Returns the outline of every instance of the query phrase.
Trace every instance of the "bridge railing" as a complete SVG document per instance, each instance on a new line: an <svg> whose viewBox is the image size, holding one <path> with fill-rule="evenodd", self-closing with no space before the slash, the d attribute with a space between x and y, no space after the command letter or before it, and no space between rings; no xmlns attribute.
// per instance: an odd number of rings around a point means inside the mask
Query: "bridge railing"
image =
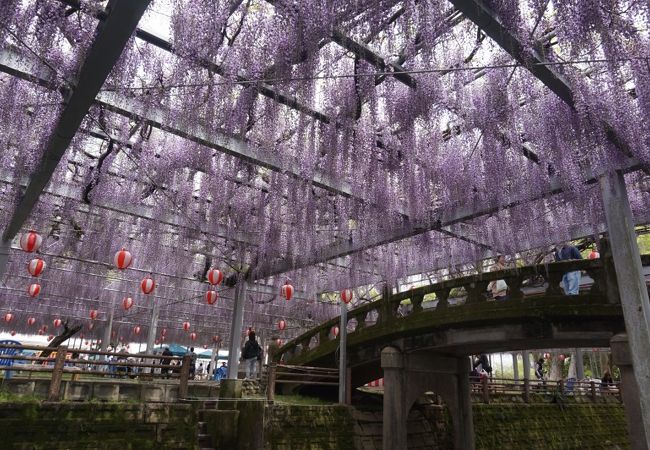
<svg viewBox="0 0 650 450"><path fill-rule="evenodd" d="M593 380L586 381L568 380L549 381L545 380L517 380L497 378L485 378L480 381L476 380L471 382L471 391L474 398L485 403L489 403L501 397L518 396L526 403L533 402L536 396L549 397L565 397L570 396L584 398L595 402L604 397L614 398L621 402L620 391L620 385L616 383L603 384L599 381Z"/></svg>
<svg viewBox="0 0 650 450"><path fill-rule="evenodd" d="M435 310L442 310L453 306L448 299L452 291L462 289L465 293L463 305L482 303L488 301L487 289L490 282L503 279L508 286L508 299L523 299L527 281L540 279L546 287L542 295L557 296L565 295L560 284L565 273L576 271L585 271L593 281L585 293L603 298L610 303L620 303L612 259L606 256L600 259L567 261L505 269L500 271L484 272L459 278L451 279L389 295L348 311L347 329L351 333L380 324L397 320L401 317L422 312L425 294L435 294L437 304ZM289 361L295 356L306 353L326 342L338 339L334 330L340 323L340 317L335 317L304 333L278 349L273 359ZM650 266L650 255L642 255L643 266ZM409 308L399 308L404 300L410 300Z"/></svg>
<svg viewBox="0 0 650 450"><path fill-rule="evenodd" d="M188 384L191 361L189 355L181 357L145 354L133 354L91 350L70 349L66 346L52 347L29 345L0 344L0 350L12 350L11 354L5 354L1 356L3 363L0 369L5 371L5 377L27 374L38 373L51 378L48 393L48 401L57 401L60 396L61 384L64 374L70 374L73 380L81 376L138 378L150 380L154 378L174 378L180 380L178 397L183 398L187 396Z"/></svg>

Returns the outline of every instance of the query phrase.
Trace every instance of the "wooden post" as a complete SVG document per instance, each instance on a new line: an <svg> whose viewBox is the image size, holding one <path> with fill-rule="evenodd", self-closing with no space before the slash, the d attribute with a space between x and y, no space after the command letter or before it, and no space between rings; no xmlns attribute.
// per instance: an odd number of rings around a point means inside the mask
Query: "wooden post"
<svg viewBox="0 0 650 450"><path fill-rule="evenodd" d="M482 386L483 402L487 404L491 403L490 402L488 386L488 378L484 377L481 381Z"/></svg>
<svg viewBox="0 0 650 450"><path fill-rule="evenodd" d="M564 395L564 380L562 379L561 378L558 382L558 387L560 395Z"/></svg>
<svg viewBox="0 0 650 450"><path fill-rule="evenodd" d="M523 398L525 403L530 403L530 381L528 378L524 378L523 383L524 381L524 389Z"/></svg>
<svg viewBox="0 0 650 450"><path fill-rule="evenodd" d="M190 355L187 354L182 357L182 364L180 374L180 379L178 391L178 398L181 399L187 398L188 394L188 384L190 372L190 367L192 359Z"/></svg>
<svg viewBox="0 0 650 450"><path fill-rule="evenodd" d="M593 402L596 402L596 388L595 383L594 381L590 381L590 388L591 398Z"/></svg>
<svg viewBox="0 0 650 450"><path fill-rule="evenodd" d="M49 389L48 396L47 400L51 402L59 401L61 383L63 374L63 370L67 353L67 346L59 346L56 351L57 352L53 369L51 381Z"/></svg>
<svg viewBox="0 0 650 450"><path fill-rule="evenodd" d="M266 391L268 403L273 403L274 401L276 375L277 368L275 363L273 363L268 366L267 393Z"/></svg>

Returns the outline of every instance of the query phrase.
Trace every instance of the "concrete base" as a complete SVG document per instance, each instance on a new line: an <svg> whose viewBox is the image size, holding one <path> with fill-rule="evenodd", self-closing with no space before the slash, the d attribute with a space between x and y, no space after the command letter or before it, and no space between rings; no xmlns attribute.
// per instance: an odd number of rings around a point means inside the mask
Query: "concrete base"
<svg viewBox="0 0 650 450"><path fill-rule="evenodd" d="M386 347L381 354L381 360L384 377L383 446L384 450L401 450L407 448L407 417L413 403L426 392L434 392L442 397L451 412L454 430L454 449L459 450L473 450L475 446L469 382L469 359L465 357L445 357L426 350L407 354L394 347Z"/></svg>
<svg viewBox="0 0 650 450"><path fill-rule="evenodd" d="M74 380L63 380L61 387L61 400L74 401L82 401L95 400L111 402L126 401L137 401L146 403L157 402L164 403L178 401L178 381L165 380L149 381L144 381L125 379L107 379ZM2 383L3 388L9 392L21 395L28 395L46 399L50 383L49 379L28 378L21 376L15 376L10 379L4 379ZM219 395L219 383L205 382L190 382L188 386L188 397L215 398Z"/></svg>

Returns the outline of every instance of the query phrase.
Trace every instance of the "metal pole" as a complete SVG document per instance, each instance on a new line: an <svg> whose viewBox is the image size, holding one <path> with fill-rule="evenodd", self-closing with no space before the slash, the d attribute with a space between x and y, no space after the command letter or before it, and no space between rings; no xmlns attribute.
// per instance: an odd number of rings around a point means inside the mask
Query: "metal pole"
<svg viewBox="0 0 650 450"><path fill-rule="evenodd" d="M525 350L522 354L523 364L523 376L524 380L529 380L530 378L530 352Z"/></svg>
<svg viewBox="0 0 650 450"><path fill-rule="evenodd" d="M228 379L237 379L239 367L240 340L243 323L243 316L247 281L242 277L238 277L235 289L234 303L232 321L230 333L230 342L228 360Z"/></svg>
<svg viewBox="0 0 650 450"><path fill-rule="evenodd" d="M215 341L212 349L210 361L208 365L209 365L209 371L207 367L206 369L207 375L207 380L211 380L212 378L212 374L218 367L215 366L218 364L218 357L219 343Z"/></svg>
<svg viewBox="0 0 650 450"><path fill-rule="evenodd" d="M512 353L513 367L513 379L516 381L520 380L519 379L518 357L518 353L514 352L516 353Z"/></svg>
<svg viewBox="0 0 650 450"><path fill-rule="evenodd" d="M575 348L576 366L576 379L581 380L585 378L584 369L584 363L583 350L579 348Z"/></svg>
<svg viewBox="0 0 650 450"><path fill-rule="evenodd" d="M0 240L0 281L4 283L4 276L6 272L11 245L11 240Z"/></svg>
<svg viewBox="0 0 650 450"><path fill-rule="evenodd" d="M645 424L645 434L647 443L650 447L650 389L646 389L650 384L650 331L650 303L635 232L633 220L623 174L618 171L603 176L600 180L600 184L616 275L632 359L634 373L637 383L642 414L639 419Z"/></svg>
<svg viewBox="0 0 650 450"><path fill-rule="evenodd" d="M339 364L339 404L346 404L347 393L346 391L347 385L347 304L341 301L341 312L339 330L340 342L339 353L340 357Z"/></svg>
<svg viewBox="0 0 650 450"><path fill-rule="evenodd" d="M157 326L159 317L160 309L160 303L154 299L151 318L146 343L146 352L153 355L154 351L155 338L157 333Z"/></svg>
<svg viewBox="0 0 650 450"><path fill-rule="evenodd" d="M101 351L106 351L111 340L112 336L111 334L112 330L116 298L114 294L112 297L108 322L106 329L104 331L104 337L101 346Z"/></svg>

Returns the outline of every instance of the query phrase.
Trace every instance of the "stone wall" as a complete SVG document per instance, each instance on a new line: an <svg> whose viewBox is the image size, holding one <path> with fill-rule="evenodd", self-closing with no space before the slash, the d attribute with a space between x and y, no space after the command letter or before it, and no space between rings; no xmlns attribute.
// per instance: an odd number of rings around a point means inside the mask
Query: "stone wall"
<svg viewBox="0 0 650 450"><path fill-rule="evenodd" d="M631 448L626 428L624 409L620 403L568 403L561 405L553 403L518 404L473 404L473 413L477 450L510 449L544 450L621 449ZM408 450L418 450L427 448L453 448L451 419L444 407L432 404L420 404L414 406L408 414ZM382 450L382 407L362 408L353 411L356 447L361 450Z"/></svg>
<svg viewBox="0 0 650 450"><path fill-rule="evenodd" d="M270 450L320 449L327 450L355 450L353 423L349 407L335 405L329 406L272 405L267 407L264 431L264 448Z"/></svg>
<svg viewBox="0 0 650 450"><path fill-rule="evenodd" d="M624 409L621 404L581 404L573 403L562 405L548 404L486 405L474 405L473 409L477 449L520 449L524 448L533 450L560 449L625 449L630 447L626 426Z"/></svg>
<svg viewBox="0 0 650 450"><path fill-rule="evenodd" d="M0 404L0 449L21 450L108 449L123 450L188 450L196 448L196 435L197 423L191 406L182 404L121 404L99 403L38 403L21 402Z"/></svg>

